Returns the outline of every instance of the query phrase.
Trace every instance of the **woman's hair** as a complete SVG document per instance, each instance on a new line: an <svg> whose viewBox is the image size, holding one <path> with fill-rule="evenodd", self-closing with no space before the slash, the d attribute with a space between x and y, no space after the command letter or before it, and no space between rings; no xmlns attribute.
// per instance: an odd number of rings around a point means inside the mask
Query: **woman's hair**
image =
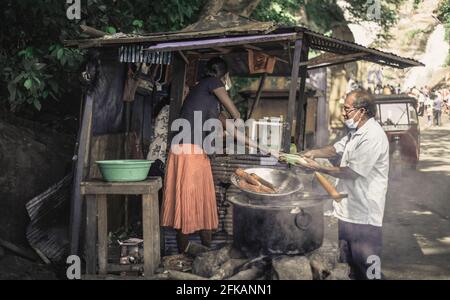
<svg viewBox="0 0 450 300"><path fill-rule="evenodd" d="M205 74L206 77L212 77L221 78L225 76L228 72L228 66L225 60L221 59L223 58L216 58L210 59L206 65L206 69Z"/></svg>

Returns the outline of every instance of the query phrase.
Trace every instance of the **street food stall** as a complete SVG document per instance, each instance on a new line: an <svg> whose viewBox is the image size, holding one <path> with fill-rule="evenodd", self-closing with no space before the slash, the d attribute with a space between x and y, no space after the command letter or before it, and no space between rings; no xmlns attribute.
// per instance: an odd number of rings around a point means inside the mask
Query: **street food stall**
<svg viewBox="0 0 450 300"><path fill-rule="evenodd" d="M289 154L292 136L298 150L305 148L308 104L305 91L308 71L340 64L362 60L396 68L405 68L421 66L420 62L324 35L299 26L283 27L270 22L257 22L234 16L232 22L216 22L213 27L201 29L194 26L181 31L143 35L125 34L108 35L88 27L83 28L92 38L69 41L65 45L88 50L90 60L83 75L87 86L83 106L83 118L79 136L73 185L71 212L71 253L78 254L83 244L86 251L88 272L97 273L97 263L101 273L121 269L108 264L108 241L105 235L110 227L107 221L124 212L117 195L143 194L144 250L146 276L154 272L159 261L158 191L161 187L161 179L151 178L139 184L105 184L100 181L95 161L105 159L144 158L146 139L151 131L151 111L162 96L170 99L169 124L179 116L186 87L194 85L201 67L205 60L220 56L228 62L231 76L260 78L260 88L256 91L254 103L257 107L263 93L264 80L269 76L288 77L289 87L286 93L287 103L282 133L281 150ZM221 162L213 164L218 202L224 200L226 191L224 184L237 167L259 165L263 159L261 155L247 155L239 157L221 157ZM310 49L323 54L310 59ZM222 222L230 224L229 215L224 214ZM86 233L81 231L86 223ZM82 208L86 202L86 211ZM220 210L224 207L218 204Z"/></svg>

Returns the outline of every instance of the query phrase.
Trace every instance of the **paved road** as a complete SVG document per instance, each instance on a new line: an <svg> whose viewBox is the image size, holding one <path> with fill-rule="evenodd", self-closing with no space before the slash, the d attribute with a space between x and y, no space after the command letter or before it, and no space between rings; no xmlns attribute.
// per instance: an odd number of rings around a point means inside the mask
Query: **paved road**
<svg viewBox="0 0 450 300"><path fill-rule="evenodd" d="M443 127L426 129L422 130L421 156L417 171L408 171L402 178L391 181L387 202L384 232L384 271L388 278L403 279L450 279L450 123L446 115Z"/></svg>
<svg viewBox="0 0 450 300"><path fill-rule="evenodd" d="M421 149L421 158L417 170L409 170L403 171L401 178L393 178L390 183L386 206L385 221L383 231L383 272L388 279L450 279L450 122L447 115L443 127L427 129L423 125ZM326 227L326 239L336 240L337 236L336 222L335 218L327 218Z"/></svg>

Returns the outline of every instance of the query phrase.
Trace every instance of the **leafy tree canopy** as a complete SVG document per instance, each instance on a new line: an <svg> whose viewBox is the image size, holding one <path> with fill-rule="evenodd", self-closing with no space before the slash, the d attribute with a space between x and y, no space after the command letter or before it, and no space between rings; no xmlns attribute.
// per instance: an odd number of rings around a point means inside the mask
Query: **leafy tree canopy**
<svg viewBox="0 0 450 300"><path fill-rule="evenodd" d="M107 0L92 0L82 1L82 12L81 21L74 21L67 18L66 13L68 6L65 1L57 0L1 0L0 9L3 15L0 21L0 29L2 27L0 55L0 95L4 105L15 111L31 105L40 110L44 102L61 99L78 87L79 67L83 60L83 52L75 49L70 49L63 47L63 40L80 37L79 25L84 24L97 28L109 33L121 32L134 33L178 30L195 21L204 0L125 1Z"/></svg>
<svg viewBox="0 0 450 300"><path fill-rule="evenodd" d="M64 0L1 0L0 4L2 33L0 37L0 101L3 106L15 111L34 106L38 110L58 99L68 99L67 95L73 95L74 91L79 90L78 78L80 66L84 58L84 53L76 49L68 49L63 46L63 40L80 37L79 25L84 24L97 28L109 33L122 32L131 33L154 32L178 30L196 21L203 7L213 0L172 0L156 1L140 0L128 1L106 0L81 0L82 12L81 21L68 20L66 13L68 6ZM323 32L328 32L334 23L346 21L342 10L337 4L337 0L261 0L251 17L260 20L270 20L289 25L297 24L302 21L314 29ZM367 19L367 4L374 1L360 0L346 0L352 19L357 22ZM402 0L382 0L382 18L377 21L384 27L389 27L395 20L394 8Z"/></svg>

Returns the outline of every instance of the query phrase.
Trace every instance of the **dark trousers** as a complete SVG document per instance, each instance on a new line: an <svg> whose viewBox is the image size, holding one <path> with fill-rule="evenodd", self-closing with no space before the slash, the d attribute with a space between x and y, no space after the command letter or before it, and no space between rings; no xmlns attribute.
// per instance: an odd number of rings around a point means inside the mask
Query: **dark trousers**
<svg viewBox="0 0 450 300"><path fill-rule="evenodd" d="M352 271L351 277L358 280L377 279L381 279L377 276L377 271L382 277L381 270L382 235L382 228L369 225L354 224L342 221L339 221L339 245L341 262L349 264Z"/></svg>
<svg viewBox="0 0 450 300"><path fill-rule="evenodd" d="M440 110L435 110L433 111L434 115L434 124L437 126L441 126L441 117L442 111Z"/></svg>

